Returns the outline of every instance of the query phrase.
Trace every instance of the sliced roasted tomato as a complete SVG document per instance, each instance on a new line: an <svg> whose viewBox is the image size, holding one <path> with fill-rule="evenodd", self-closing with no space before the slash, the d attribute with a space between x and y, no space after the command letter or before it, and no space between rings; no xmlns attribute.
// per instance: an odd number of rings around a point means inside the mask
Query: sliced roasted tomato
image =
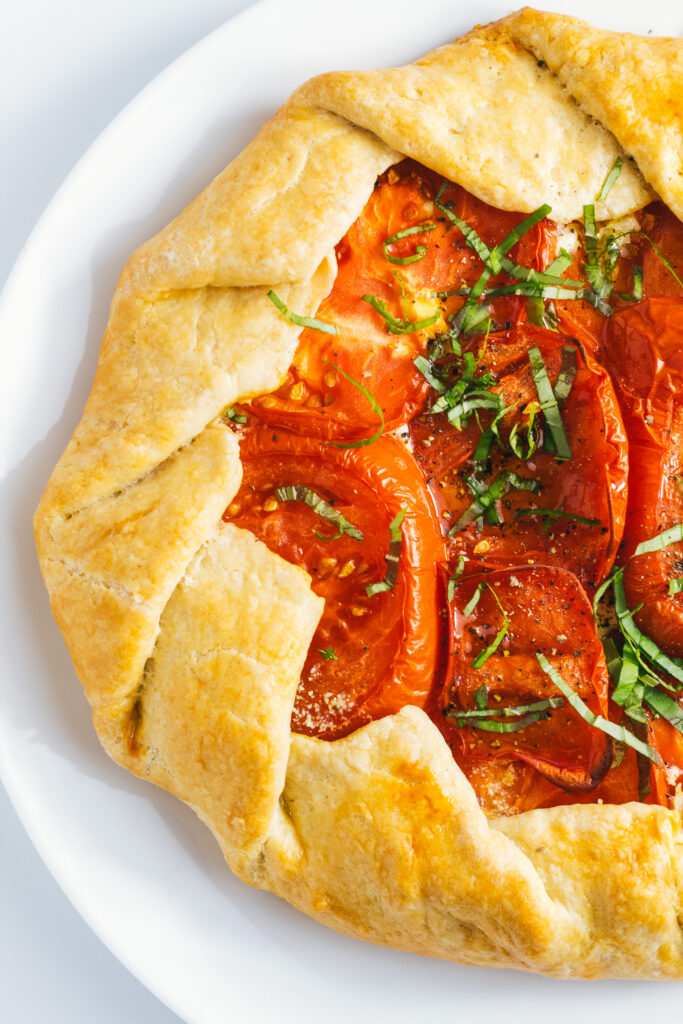
<svg viewBox="0 0 683 1024"><path fill-rule="evenodd" d="M683 463L683 298L661 297L647 300L621 311L610 318L605 330L606 350L613 379L617 387L629 441L629 495L623 554L624 562L631 557L639 543L683 522L683 494L681 490ZM683 594L669 594L670 580L683 577L683 543L675 543L662 549L637 556L625 567L624 580L627 599L631 608L644 604L635 616L640 628L667 653L675 656L683 653Z"/></svg>
<svg viewBox="0 0 683 1024"><path fill-rule="evenodd" d="M241 488L224 517L258 536L271 550L310 573L314 592L325 598L325 609L309 649L293 711L292 729L329 740L342 736L369 720L396 711L406 704L425 705L439 656L439 624L436 564L444 555L443 542L417 466L404 447L386 436L369 447L340 449L324 442L261 426L245 431L240 445L244 474ZM390 525L403 508L397 578L392 589L368 595L365 588L385 579L389 567ZM303 487L344 517L345 529L314 511L304 500L290 500L275 488Z"/></svg>
<svg viewBox="0 0 683 1024"><path fill-rule="evenodd" d="M253 400L251 411L262 420L301 433L328 438L356 439L371 436L379 422L367 399L345 374L369 390L380 405L389 429L406 422L423 406L428 388L412 360L426 349L427 339L448 329L447 318L465 303L462 295L439 297L438 293L472 286L484 268L482 261L466 243L462 234L432 202L443 183L439 176L411 161L404 161L382 176L358 219L336 247L338 269L334 287L318 308L317 318L335 325L340 333L334 337L310 328L303 330L294 362L283 385L275 393ZM455 185L449 185L440 199L470 224L490 247L500 242L523 219L523 215L496 211ZM546 219L529 230L510 251L510 257L535 269L543 269L553 259L555 243L554 225ZM490 308L495 320L510 327L525 317L525 300L515 295L495 299ZM394 321L409 325L396 329L377 308L378 303ZM500 274L492 283L505 284L510 279ZM387 243L405 231L409 234ZM424 323L424 329L411 326Z"/></svg>
<svg viewBox="0 0 683 1024"><path fill-rule="evenodd" d="M585 799L629 800L637 796L637 770L634 757L611 771L614 750L612 740L601 730L589 725L563 698L539 665L535 654L542 653L595 714L608 715L608 677L601 643L597 636L591 607L578 580L572 573L553 567L539 565L483 574L465 579L453 589L449 609L450 632L448 669L434 715L458 762L472 783L484 808L491 813L514 813L534 807L574 801L584 795Z"/></svg>
<svg viewBox="0 0 683 1024"><path fill-rule="evenodd" d="M626 308L633 302L634 268L643 270L642 289L644 298L666 296L683 297L683 288L680 283L683 278L683 224L660 202L654 202L634 216L638 226L634 231L633 217L622 223L623 232L616 225L610 234L619 249L619 258L613 270L612 287L609 303L617 312ZM560 329L580 341L587 351L602 362L605 356L604 343L605 316L585 299L573 300L560 300L555 303ZM576 223L571 230L580 237L571 266L565 272L566 277L587 282L584 265L586 257L582 226Z"/></svg>
<svg viewBox="0 0 683 1024"><path fill-rule="evenodd" d="M648 742L660 755L663 761L663 765L652 764L650 770L650 792L647 801L671 807L683 784L683 735L667 721L661 718L656 718L648 721Z"/></svg>
<svg viewBox="0 0 683 1024"><path fill-rule="evenodd" d="M577 340L588 354L598 361L602 361L602 336L605 318L604 314L598 311L587 299L561 299L554 303L559 329L565 334ZM588 285L584 271L585 249L582 226L575 224L572 229L579 237L580 243L574 253L572 261L564 276L570 279L583 282ZM622 262L618 264L621 273Z"/></svg>
<svg viewBox="0 0 683 1024"><path fill-rule="evenodd" d="M631 236L638 247L638 253L633 261L643 266L643 287L646 296L670 296L683 297L683 289L679 282L683 278L683 225L673 213L660 201L650 205L639 214L640 226L644 234L638 243L637 236ZM678 277L678 281L666 264L664 258ZM653 242L659 252L653 247Z"/></svg>
<svg viewBox="0 0 683 1024"><path fill-rule="evenodd" d="M449 534L450 552L468 559L466 572L477 566L498 566L538 562L567 567L588 587L596 586L609 572L622 537L627 495L627 443L615 395L607 372L570 340L551 331L526 325L513 331L491 335L479 354L479 373L489 373L495 381L487 389L500 396L508 411L498 425L501 443L492 442L485 462L473 462L484 429L490 426L494 413L483 410L462 429L449 422L445 413L434 415L426 413L411 422L410 431L416 457L431 488ZM517 437L524 437L530 423L530 412L535 409L536 423L540 423L539 398L528 354L532 347L540 351L551 385L557 382L566 345L575 353L576 375L570 391L560 410L572 457L562 462L543 448L544 434L535 436L539 446L526 461L510 451L510 434L517 425ZM474 505L477 487L481 492L506 480L506 474L511 474L494 505L493 523L479 514L461 528L462 518Z"/></svg>

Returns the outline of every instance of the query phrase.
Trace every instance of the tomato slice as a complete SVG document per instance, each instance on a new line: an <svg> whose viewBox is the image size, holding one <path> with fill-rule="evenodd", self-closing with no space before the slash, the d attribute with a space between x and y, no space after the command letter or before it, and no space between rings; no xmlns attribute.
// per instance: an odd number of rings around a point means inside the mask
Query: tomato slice
<svg viewBox="0 0 683 1024"><path fill-rule="evenodd" d="M624 562L632 556L637 544L683 521L683 497L677 479L683 471L683 299L659 296L624 309L610 318L605 330L606 346L610 369L618 391L629 441L629 496L623 551ZM668 653L674 656L683 653L683 595L669 595L669 580L683 576L683 544L678 543L661 550L638 556L629 563L624 574L626 597L631 608L644 604L635 617L641 629Z"/></svg>
<svg viewBox="0 0 683 1024"><path fill-rule="evenodd" d="M641 228L648 236L673 268L679 279L683 280L683 225L663 203L657 202L648 206L639 216ZM683 289L647 240L643 238L639 245L639 255L634 261L642 263L644 292L646 296L670 296L683 297Z"/></svg>
<svg viewBox="0 0 683 1024"><path fill-rule="evenodd" d="M302 332L294 362L283 385L275 393L252 400L251 409L259 419L310 436L355 439L371 436L379 422L368 401L343 374L351 376L371 392L383 410L388 429L407 422L424 404L429 387L412 362L426 347L428 337L447 330L447 318L465 303L462 295L440 300L433 293L473 285L484 269L482 261L465 242L463 236L434 205L433 199L443 183L439 176L408 159L382 176L358 219L336 247L338 271L331 293L322 302L315 316L338 326L339 336L331 336L310 328ZM501 241L524 215L496 211L451 183L441 197L492 246ZM554 256L555 228L547 219L528 231L509 253L510 257L536 269L543 269ZM495 319L508 326L519 323L525 317L526 301L516 295L495 299L490 308ZM392 335L382 315L362 297L369 294L384 303L390 316L413 324L437 314L439 319L426 329ZM423 225L429 229L397 240L385 250L384 242L402 231ZM407 264L391 263L391 259L410 259L417 254L422 258ZM507 275L499 275L492 283L508 283Z"/></svg>
<svg viewBox="0 0 683 1024"><path fill-rule="evenodd" d="M650 773L650 793L646 802L658 803L664 806L671 806L676 793L683 784L683 735L664 719L660 718L648 721L648 742L658 751L664 762L661 767L652 763Z"/></svg>
<svg viewBox="0 0 683 1024"><path fill-rule="evenodd" d="M627 496L627 443L616 399L607 372L574 344L578 372L561 413L573 457L561 463L540 447L526 463L494 443L484 474L487 485L507 470L541 485L538 493L513 488L496 504L502 523L498 525L475 521L449 538L451 555L465 555L469 565L499 566L540 562L569 568L588 587L594 587L606 576L614 560L622 536ZM482 431L474 416L463 431L449 423L445 414L423 415L410 422L414 452L447 525L453 527L475 499L464 478L474 473L473 457ZM510 410L502 421L501 434L506 439L515 422L525 423L524 410L539 401L527 353L532 346L539 348L552 384L560 373L563 346L574 343L552 331L527 325L512 331L491 335L480 357L481 371L490 371L497 383L489 389L498 393ZM479 421L482 428L489 425L494 413L483 413ZM529 514L533 507L551 511L546 516ZM571 516L592 521L587 524Z"/></svg>
<svg viewBox="0 0 683 1024"><path fill-rule="evenodd" d="M447 675L440 697L441 728L463 770L469 775L475 762L498 762L494 770L502 780L508 763L521 761L554 785L573 794L593 790L609 771L613 756L613 743L605 733L589 725L566 702L560 707L542 711L544 717L512 732L490 732L457 720L457 710L472 710L477 706L475 695L483 690L487 707L501 712L506 707L532 704L558 695L558 691L538 663L535 654L542 651L593 712L608 715L608 677L602 647L596 633L591 607L579 582L572 573L554 567L537 565L496 571L467 578L456 587L449 608L450 636ZM476 663L505 625L504 615L508 620L507 629L497 649L479 667ZM475 608L470 604L483 583ZM524 719L502 719L509 724Z"/></svg>
<svg viewBox="0 0 683 1024"><path fill-rule="evenodd" d="M241 453L244 470L243 485L223 518L253 532L273 551L311 574L313 591L325 598L325 609L309 649L292 716L293 730L329 740L342 736L373 718L398 711L405 704L425 705L439 657L439 625L436 563L444 557L443 542L418 469L407 449L386 436L367 448L339 449L316 439L259 426L242 434ZM279 501L273 496L275 487L298 484L309 488L337 510L363 535L362 542L339 532L301 500ZM392 590L368 597L365 586L385 578L390 537L388 526L402 507L405 511L397 580Z"/></svg>

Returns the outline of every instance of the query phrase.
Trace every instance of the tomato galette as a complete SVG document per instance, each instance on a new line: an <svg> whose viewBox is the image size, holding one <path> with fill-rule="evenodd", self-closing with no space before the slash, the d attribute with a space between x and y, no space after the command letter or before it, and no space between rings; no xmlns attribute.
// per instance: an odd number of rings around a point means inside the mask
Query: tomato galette
<svg viewBox="0 0 683 1024"><path fill-rule="evenodd" d="M247 149L173 223L134 254L118 282L91 397L35 515L37 545L53 608L89 697L98 735L115 760L184 799L213 830L231 867L247 881L278 893L323 922L362 938L469 963L514 966L561 976L683 977L683 838L683 161L683 46L679 41L628 36L526 9L397 70L323 75L301 87Z"/></svg>

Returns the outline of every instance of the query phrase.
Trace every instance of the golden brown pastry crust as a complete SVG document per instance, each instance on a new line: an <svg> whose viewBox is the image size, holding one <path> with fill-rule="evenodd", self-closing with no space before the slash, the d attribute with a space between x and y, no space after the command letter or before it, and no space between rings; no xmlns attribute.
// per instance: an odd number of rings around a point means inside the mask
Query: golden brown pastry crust
<svg viewBox="0 0 683 1024"><path fill-rule="evenodd" d="M282 561L246 532L220 522L221 513L239 486L241 471L235 438L218 418L227 404L275 389L293 358L299 330L280 317L266 296L271 285L293 309L312 314L334 279L333 247L363 207L377 174L405 154L416 158L498 207L526 211L550 201L558 220L571 220L592 200L617 155L633 155L598 216L621 216L647 203L656 189L680 216L683 211L683 46L679 40L643 39L600 31L568 18L526 10L445 46L410 66L388 71L326 74L302 86L245 150L175 221L133 255L119 281L92 391L81 420L49 483L35 517L36 543L52 606L92 706L97 733L114 760L185 799L214 832L231 867L248 883L272 889L324 923L365 939L468 963L518 967L558 976L683 978L681 821L675 812L642 805L561 807L488 821L439 733L423 712L410 707L332 743L289 734L290 714L304 658L322 608L303 571Z"/></svg>

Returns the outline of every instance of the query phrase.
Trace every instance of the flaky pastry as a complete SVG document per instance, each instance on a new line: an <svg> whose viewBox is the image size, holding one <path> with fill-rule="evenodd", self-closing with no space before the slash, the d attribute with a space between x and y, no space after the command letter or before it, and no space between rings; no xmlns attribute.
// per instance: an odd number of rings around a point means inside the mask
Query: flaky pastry
<svg viewBox="0 0 683 1024"><path fill-rule="evenodd" d="M519 968L561 977L683 978L683 840L678 812L644 804L559 806L488 819L439 731L424 711L410 705L332 742L290 732L290 719L302 668L323 607L304 570L281 559L248 532L220 518L239 488L242 473L237 438L221 415L227 407L276 390L293 360L299 332L267 298L272 287L287 307L312 317L336 278L335 245L360 213L379 175L407 156L501 210L528 212L549 202L558 221L577 221L619 156L623 172L595 213L600 220L626 217L658 195L683 218L683 43L598 30L571 18L525 9L395 70L322 74L297 90L248 147L171 224L134 253L119 279L91 393L80 421L46 488L35 518L36 544L51 603L90 703L98 736L114 761L184 800L213 831L232 870L250 884L271 890L325 924L363 939L465 963Z"/></svg>

